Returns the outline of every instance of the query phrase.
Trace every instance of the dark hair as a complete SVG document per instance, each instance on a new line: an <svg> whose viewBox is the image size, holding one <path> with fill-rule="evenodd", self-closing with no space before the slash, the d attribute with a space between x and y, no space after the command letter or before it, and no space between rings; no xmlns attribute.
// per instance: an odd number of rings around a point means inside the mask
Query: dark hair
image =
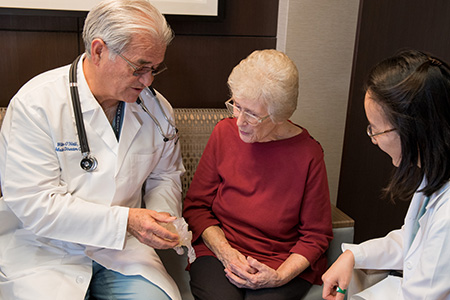
<svg viewBox="0 0 450 300"><path fill-rule="evenodd" d="M369 74L365 89L382 108L391 124L396 128L401 140L401 161L384 192L394 200L409 200L425 176L427 183L421 190L426 196L430 196L444 185L450 177L450 68L445 62L433 56L414 50L407 50L385 60L376 65Z"/></svg>

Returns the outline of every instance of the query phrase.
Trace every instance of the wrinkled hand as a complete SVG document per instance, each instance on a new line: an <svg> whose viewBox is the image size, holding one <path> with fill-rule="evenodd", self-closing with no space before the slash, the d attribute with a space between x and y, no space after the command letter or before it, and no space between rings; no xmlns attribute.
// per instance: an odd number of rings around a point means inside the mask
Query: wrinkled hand
<svg viewBox="0 0 450 300"><path fill-rule="evenodd" d="M257 270L251 267L247 260L245 256L237 250L231 247L223 248L220 252L216 254L219 260L221 261L225 268L225 271L233 269L241 270L242 273L247 273L254 274Z"/></svg>
<svg viewBox="0 0 450 300"><path fill-rule="evenodd" d="M342 254L339 257L336 261L326 272L322 277L323 283L323 290L322 297L327 300L344 300L345 295L336 291L336 289L338 286L342 289L347 289L352 277L352 274L354 266L354 257L351 251L347 250Z"/></svg>
<svg viewBox="0 0 450 300"><path fill-rule="evenodd" d="M232 264L235 268L239 268L247 272L252 273L257 272L249 264L245 256L229 244L221 228L217 226L210 226L203 231L202 236L203 240L207 246L216 256L227 270Z"/></svg>
<svg viewBox="0 0 450 300"><path fill-rule="evenodd" d="M130 208L129 211L127 231L138 239L142 243L156 249L168 249L177 246L179 241L179 236L176 234L171 232L157 223L166 223L173 222L176 218L165 212L158 212L151 210L139 208Z"/></svg>
<svg viewBox="0 0 450 300"><path fill-rule="evenodd" d="M249 256L246 260L251 268L252 272L249 272L245 269L243 269L233 264L230 265L230 267L225 269L226 275L230 282L240 288L256 289L277 287L285 284L277 270L273 269L268 266Z"/></svg>

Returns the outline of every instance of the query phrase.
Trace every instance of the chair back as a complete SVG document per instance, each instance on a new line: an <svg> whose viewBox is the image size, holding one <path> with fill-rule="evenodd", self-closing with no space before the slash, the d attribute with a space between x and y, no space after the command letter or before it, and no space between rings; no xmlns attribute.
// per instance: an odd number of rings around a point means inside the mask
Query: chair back
<svg viewBox="0 0 450 300"><path fill-rule="evenodd" d="M181 151L183 162L186 172L182 177L183 197L184 198L192 180L196 169L204 149L215 125L222 119L230 116L227 109L201 108L175 108L174 111L175 120L178 130L179 130Z"/></svg>
<svg viewBox="0 0 450 300"><path fill-rule="evenodd" d="M3 121L3 119L5 115L6 111L6 107L0 107L0 127L1 129L1 125ZM0 197L2 196L1 187L0 185Z"/></svg>
<svg viewBox="0 0 450 300"><path fill-rule="evenodd" d="M5 117L6 109L8 108L4 107L0 107L0 128L3 121L4 115Z"/></svg>

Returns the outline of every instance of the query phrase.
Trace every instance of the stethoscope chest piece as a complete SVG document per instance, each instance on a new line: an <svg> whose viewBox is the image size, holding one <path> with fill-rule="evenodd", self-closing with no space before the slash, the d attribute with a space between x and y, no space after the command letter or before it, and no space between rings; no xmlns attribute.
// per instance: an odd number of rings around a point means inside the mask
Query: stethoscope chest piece
<svg viewBox="0 0 450 300"><path fill-rule="evenodd" d="M90 172L94 171L97 167L98 163L95 157L89 155L89 156L82 158L81 162L80 160L80 165L82 169L88 172Z"/></svg>

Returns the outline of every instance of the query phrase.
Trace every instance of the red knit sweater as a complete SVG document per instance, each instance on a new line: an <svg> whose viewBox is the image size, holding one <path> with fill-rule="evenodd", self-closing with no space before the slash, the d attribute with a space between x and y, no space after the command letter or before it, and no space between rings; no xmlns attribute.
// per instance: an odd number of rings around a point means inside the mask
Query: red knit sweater
<svg viewBox="0 0 450 300"><path fill-rule="evenodd" d="M303 255L312 265L299 276L314 284L321 284L321 276L328 265L324 254L332 237L331 212L328 185L322 147L309 134L305 128L301 134L288 139L262 143L245 143L240 139L235 119L225 119L217 124L207 144L184 202L184 216L193 232L193 244L197 256L214 255L202 241L201 234L208 226L217 225L223 230L230 245L246 256L251 256L276 270L287 258L292 253Z"/></svg>

